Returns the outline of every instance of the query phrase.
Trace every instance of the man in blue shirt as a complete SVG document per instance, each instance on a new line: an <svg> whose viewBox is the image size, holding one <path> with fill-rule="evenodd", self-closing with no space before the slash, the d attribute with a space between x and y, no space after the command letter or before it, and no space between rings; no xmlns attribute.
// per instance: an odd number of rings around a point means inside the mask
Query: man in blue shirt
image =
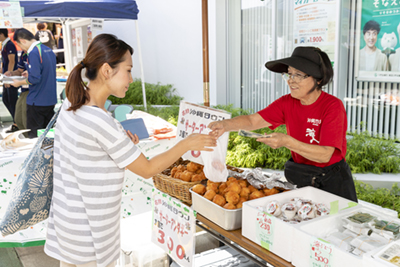
<svg viewBox="0 0 400 267"><path fill-rule="evenodd" d="M5 74L4 73L8 71L13 71L17 69L18 55L16 48L14 44L8 36L8 29L0 29L0 42L2 42L2 47L1 51L2 59L2 66L1 73ZM13 132L19 129L18 128L15 123L15 110L16 104L18 97L18 87L11 86L8 84L3 84L3 89L2 100L4 104L10 113L13 119L14 123L11 128L11 130L6 132Z"/></svg>
<svg viewBox="0 0 400 267"><path fill-rule="evenodd" d="M17 101L15 111L15 123L19 130L27 129L27 125L26 120L27 122L26 105L26 99L29 92L29 86L28 84L21 86L21 93ZM17 65L17 70L13 71L8 71L3 74L6 76L22 76L22 74L27 68L27 55L25 51L24 50L20 57L19 61ZM28 137L28 133L24 133L25 136Z"/></svg>
<svg viewBox="0 0 400 267"><path fill-rule="evenodd" d="M27 129L32 129L29 133L29 138L33 138L37 137L37 129L45 129L54 114L54 107L57 102L56 83L56 57L52 50L44 45L42 45L40 41L36 41L33 34L26 29L22 28L15 31L14 35L14 39L21 48L28 53L27 67L27 71L28 76L26 80L20 81L14 81L13 86L20 86L24 84L29 84L29 92L26 99L27 107Z"/></svg>

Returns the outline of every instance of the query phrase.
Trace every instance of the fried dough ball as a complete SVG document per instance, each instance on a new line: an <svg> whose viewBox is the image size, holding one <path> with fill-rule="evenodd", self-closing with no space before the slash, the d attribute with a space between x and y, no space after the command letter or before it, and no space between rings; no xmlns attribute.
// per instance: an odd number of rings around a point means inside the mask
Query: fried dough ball
<svg viewBox="0 0 400 267"><path fill-rule="evenodd" d="M197 174L193 174L192 179L191 177L191 182L202 181L203 179L203 177L201 175Z"/></svg>
<svg viewBox="0 0 400 267"><path fill-rule="evenodd" d="M207 178L204 173L203 171L199 174L202 176L203 180L207 179Z"/></svg>
<svg viewBox="0 0 400 267"><path fill-rule="evenodd" d="M245 198L247 200L249 199L250 193L251 193L249 188L245 187L243 188L242 189L240 193L240 197L243 198Z"/></svg>
<svg viewBox="0 0 400 267"><path fill-rule="evenodd" d="M182 172L186 170L186 167L184 165L180 165L177 167L178 171L181 171Z"/></svg>
<svg viewBox="0 0 400 267"><path fill-rule="evenodd" d="M174 177L175 173L178 171L177 167L173 167L171 170L171 177Z"/></svg>
<svg viewBox="0 0 400 267"><path fill-rule="evenodd" d="M198 169L194 172L197 174L201 174L203 172L202 169Z"/></svg>
<svg viewBox="0 0 400 267"><path fill-rule="evenodd" d="M249 185L248 188L250 189L250 193L254 193L252 192L257 191L259 190L254 187L255 186Z"/></svg>
<svg viewBox="0 0 400 267"><path fill-rule="evenodd" d="M236 209L236 206L234 204L230 203L226 203L223 207L223 208L228 209Z"/></svg>
<svg viewBox="0 0 400 267"><path fill-rule="evenodd" d="M203 195L205 195L203 194L207 191L206 190L205 186L201 184L198 184L196 185L191 189L198 194Z"/></svg>
<svg viewBox="0 0 400 267"><path fill-rule="evenodd" d="M279 193L280 191L278 189L274 188L270 189L266 188L262 190L264 191L262 192L266 195L264 196L267 196Z"/></svg>
<svg viewBox="0 0 400 267"><path fill-rule="evenodd" d="M192 172L185 170L187 171L185 171L180 175L180 179L186 182L190 182L192 178L193 174Z"/></svg>
<svg viewBox="0 0 400 267"><path fill-rule="evenodd" d="M236 181L231 183L230 182L230 186L229 184L228 186L224 191L224 193L226 193L230 191L234 192L238 194L240 193L242 189L238 182Z"/></svg>
<svg viewBox="0 0 400 267"><path fill-rule="evenodd" d="M227 182L226 182L228 186L233 182L237 182L237 179L233 177L229 177L227 180Z"/></svg>
<svg viewBox="0 0 400 267"><path fill-rule="evenodd" d="M209 181L211 180L208 180L207 185L207 190L214 190L217 194L219 191L219 183L214 183Z"/></svg>
<svg viewBox="0 0 400 267"><path fill-rule="evenodd" d="M239 199L239 201L236 206L238 209L241 208L242 208L243 202L247 201L248 200L242 197Z"/></svg>
<svg viewBox="0 0 400 267"><path fill-rule="evenodd" d="M226 201L224 197L220 195L218 195L218 194L214 196L213 201L216 204L222 207L223 206L226 204Z"/></svg>
<svg viewBox="0 0 400 267"><path fill-rule="evenodd" d="M182 179L180 177L183 172L178 170L173 177L177 179Z"/></svg>
<svg viewBox="0 0 400 267"><path fill-rule="evenodd" d="M216 192L213 190L207 190L205 194L204 195L205 198L211 201L212 201L215 196L216 196Z"/></svg>
<svg viewBox="0 0 400 267"><path fill-rule="evenodd" d="M246 181L248 180L238 180L238 182L242 188L244 188L248 186L250 184Z"/></svg>
<svg viewBox="0 0 400 267"><path fill-rule="evenodd" d="M219 187L218 190L219 190L219 194L223 195L224 194L224 190L227 188L227 184L224 182L222 182Z"/></svg>
<svg viewBox="0 0 400 267"><path fill-rule="evenodd" d="M261 191L255 190L257 191L252 192L249 197L250 201L251 200L259 198L264 197L264 195L262 191Z"/></svg>
<svg viewBox="0 0 400 267"><path fill-rule="evenodd" d="M235 205L239 202L240 197L239 194L236 193L232 191L228 191L225 195L225 197L226 201Z"/></svg>
<svg viewBox="0 0 400 267"><path fill-rule="evenodd" d="M196 172L198 168L198 164L197 164L193 162L189 162L186 167L187 170L191 172Z"/></svg>

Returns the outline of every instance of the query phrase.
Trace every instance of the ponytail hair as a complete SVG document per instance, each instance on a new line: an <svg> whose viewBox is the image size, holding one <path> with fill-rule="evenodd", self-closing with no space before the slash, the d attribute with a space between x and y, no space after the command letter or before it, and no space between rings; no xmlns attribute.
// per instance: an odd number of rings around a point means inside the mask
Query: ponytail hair
<svg viewBox="0 0 400 267"><path fill-rule="evenodd" d="M321 65L320 66L320 70L322 74L322 78L318 80L317 87L318 90L322 90L322 87L332 81L334 73L333 70L331 62L327 54L323 51L316 47L315 48L315 52L319 53Z"/></svg>
<svg viewBox="0 0 400 267"><path fill-rule="evenodd" d="M118 67L118 64L122 62L127 51L132 55L133 51L132 47L115 36L110 34L100 34L94 38L88 48L85 58L77 65L73 69L69 75L66 85L66 96L71 104L67 111L75 111L78 109L88 101L90 101L89 88L84 82L82 78L82 73L83 69L86 69L85 76L89 81L93 81L97 78L99 70L104 63L108 63L111 68L114 69Z"/></svg>

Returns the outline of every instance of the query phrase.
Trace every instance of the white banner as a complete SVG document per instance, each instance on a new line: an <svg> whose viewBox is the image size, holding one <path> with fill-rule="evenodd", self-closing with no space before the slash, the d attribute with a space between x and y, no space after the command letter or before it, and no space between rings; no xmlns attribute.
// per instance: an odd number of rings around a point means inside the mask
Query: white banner
<svg viewBox="0 0 400 267"><path fill-rule="evenodd" d="M231 114L223 110L219 110L186 102L181 100L180 104L179 115L177 129L177 141L181 140L193 133L208 133L210 129L207 129L208 124L214 121L219 121L231 118ZM204 165L201 155L201 151L189 151L182 156L182 158ZM219 145L224 148L225 159L229 135L225 134L219 138Z"/></svg>
<svg viewBox="0 0 400 267"><path fill-rule="evenodd" d="M152 225L152 242L160 247L177 263L181 266L188 267L194 266L195 242L195 235L196 229L195 224L196 216L196 212L189 207L165 193L161 192L157 189L153 189L152 202L152 212L153 216Z"/></svg>

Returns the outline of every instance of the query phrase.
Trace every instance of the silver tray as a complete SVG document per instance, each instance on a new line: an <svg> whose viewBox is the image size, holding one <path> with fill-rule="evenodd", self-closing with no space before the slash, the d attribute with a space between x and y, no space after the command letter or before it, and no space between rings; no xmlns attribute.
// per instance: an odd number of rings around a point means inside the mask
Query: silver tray
<svg viewBox="0 0 400 267"><path fill-rule="evenodd" d="M191 193L192 199L192 209L221 227L226 230L236 230L242 228L242 208L233 210L225 209L200 195L192 191L192 189L188 189Z"/></svg>

